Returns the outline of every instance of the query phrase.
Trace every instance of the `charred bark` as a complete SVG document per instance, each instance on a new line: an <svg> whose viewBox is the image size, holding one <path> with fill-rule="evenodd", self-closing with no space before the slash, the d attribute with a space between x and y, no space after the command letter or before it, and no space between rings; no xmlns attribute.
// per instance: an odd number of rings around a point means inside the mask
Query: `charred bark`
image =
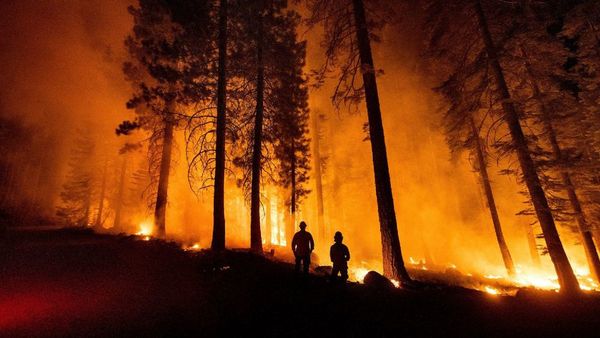
<svg viewBox="0 0 600 338"><path fill-rule="evenodd" d="M169 109L168 116L165 117L163 143L159 177L155 210L155 222L156 236L160 238L164 238L166 234L166 212L168 193L168 187L170 172L173 138L174 123L171 109ZM167 105L171 108L173 106L172 102Z"/></svg>
<svg viewBox="0 0 600 338"><path fill-rule="evenodd" d="M388 164L384 134L374 64L371 49L364 4L362 0L353 0L356 34L361 64L368 118L369 126L369 131L373 160L376 192L382 244L384 273L387 277L404 282L410 282L410 277L405 267L401 251Z"/></svg>
<svg viewBox="0 0 600 338"><path fill-rule="evenodd" d="M225 149L226 127L227 69L227 36L228 14L228 0L220 0L219 16L218 53L218 73L217 96L216 146L215 151L215 174L213 204L213 230L211 246L212 250L223 250L225 247L225 217L224 196L225 174Z"/></svg>
<svg viewBox="0 0 600 338"><path fill-rule="evenodd" d="M258 15L257 55L256 106L253 140L252 167L251 196L251 216L250 233L251 250L255 252L262 252L262 242L260 224L260 179L262 168L262 139L264 112L264 72L263 49L263 27L262 8L260 8Z"/></svg>
<svg viewBox="0 0 600 338"><path fill-rule="evenodd" d="M529 152L526 139L522 129L516 108L512 102L503 71L497 56L496 51L481 3L477 0L474 4L482 36L500 96L504 113L504 119L509 128L512 140L526 184L538 219L540 223L549 254L554 265L562 292L569 294L579 292L579 284L565 252L556 227L553 216L537 173L535 164Z"/></svg>
<svg viewBox="0 0 600 338"><path fill-rule="evenodd" d="M496 237L505 267L509 276L514 276L515 272L514 264L509 250L504 237L491 185L487 169L487 163L483 151L478 129L474 120L471 116L470 121L472 129L472 135L474 142L474 146L478 163L478 169L481 179L492 220Z"/></svg>

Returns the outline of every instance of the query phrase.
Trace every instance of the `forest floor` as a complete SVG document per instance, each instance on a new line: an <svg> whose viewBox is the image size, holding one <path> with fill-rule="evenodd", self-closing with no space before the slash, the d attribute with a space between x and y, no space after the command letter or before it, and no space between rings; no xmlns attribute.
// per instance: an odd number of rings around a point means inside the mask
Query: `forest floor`
<svg viewBox="0 0 600 338"><path fill-rule="evenodd" d="M79 230L30 230L24 231L9 231L0 242L0 336L166 336L170 337L187 336L209 337L214 336L252 337L257 336L344 336L348 337L427 336L598 336L600 331L600 296L587 294L575 299L566 299L553 292L522 292L515 296L492 295L473 290L436 285L424 286L417 290L382 290L354 283L339 285L329 283L324 276L312 275L307 278L295 275L291 265L240 251L228 251L217 255L207 251L195 253L183 251L177 245L154 240L145 241L135 237L101 235Z"/></svg>

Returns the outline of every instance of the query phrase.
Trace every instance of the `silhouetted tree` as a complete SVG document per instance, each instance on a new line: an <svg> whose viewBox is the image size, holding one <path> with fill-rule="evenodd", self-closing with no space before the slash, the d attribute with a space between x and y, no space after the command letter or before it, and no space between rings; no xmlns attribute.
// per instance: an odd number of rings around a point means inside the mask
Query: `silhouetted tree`
<svg viewBox="0 0 600 338"><path fill-rule="evenodd" d="M280 61L278 75L281 79L277 82L277 86L272 99L275 103L277 113L273 116L272 127L269 134L273 135L274 149L274 156L277 162L278 174L278 184L290 190L289 209L291 213L292 229L294 228L296 211L300 202L310 192L306 186L309 180L310 162L310 141L307 136L309 131L308 126L309 115L308 106L308 92L303 71L305 64L305 42L297 42L295 25L286 30L289 37L283 38L283 42L279 47L278 57ZM291 238L293 232L287 236Z"/></svg>
<svg viewBox="0 0 600 338"><path fill-rule="evenodd" d="M385 13L389 13L389 7L378 1L369 1L366 6L362 0L329 1L325 0L306 0L311 15L308 21L309 25L323 24L325 29L324 44L326 52L326 62L317 75L318 81L323 82L326 72L338 70L339 80L332 98L337 105L344 103L356 104L365 99L367 108L369 137L373 159L376 192L382 244L384 274L405 283L410 281L402 256L399 238L388 164L385 140L376 79L377 71L374 65L371 49L371 40L379 41L375 33L385 22ZM360 71L362 78L362 84L357 83L357 75Z"/></svg>
<svg viewBox="0 0 600 338"><path fill-rule="evenodd" d="M135 88L135 95L128 103L128 107L136 110L136 121L122 123L116 134L127 134L133 129L141 127L150 132L149 145L149 156L152 175L157 181L157 191L155 209L155 225L157 237L165 236L167 198L174 130L184 115L177 111L177 106L197 102L209 95L210 91L208 84L204 81L207 61L207 56L202 49L206 40L205 25L208 21L208 6L206 1L197 1L139 0L139 7L128 7L134 19L133 34L127 38L126 45L133 61L124 64L124 71Z"/></svg>
<svg viewBox="0 0 600 338"><path fill-rule="evenodd" d="M225 163L225 152L227 113L227 72L228 10L228 0L220 0L219 4L218 39L218 69L217 92L217 112L216 131L214 188L213 209L213 234L211 248L214 250L220 250L225 248L225 212L224 207Z"/></svg>
<svg viewBox="0 0 600 338"><path fill-rule="evenodd" d="M600 62L600 4L596 1L582 1L566 13L560 35L564 40L566 45L572 53L565 66L572 77L573 82L577 84L577 95L578 111L575 134L580 136L577 145L581 157L577 171L572 173L572 177L577 181L579 191L591 222L590 227L596 239L596 246L600 245L600 174L600 128L600 116L597 112L597 107L600 101L600 94L598 90L600 83L600 73L598 69Z"/></svg>
<svg viewBox="0 0 600 338"><path fill-rule="evenodd" d="M88 226L90 223L90 212L92 195L94 191L95 149L95 142L90 134L89 130L83 130L79 129L73 142L73 146L68 164L69 169L61 194L61 203L57 208L57 215L63 224L81 226Z"/></svg>
<svg viewBox="0 0 600 338"><path fill-rule="evenodd" d="M252 112L242 116L240 124L244 130L246 137L241 137L239 141L244 145L235 159L235 164L243 170L243 177L239 182L250 195L251 219L251 248L259 253L262 249L262 237L260 231L261 184L262 176L266 175L273 182L289 186L292 192L290 208L295 211L298 197L306 193L301 186L306 180L304 169L307 160L301 158L308 152L306 141L294 133L302 134L306 132L297 118L302 114L307 115L307 95L302 70L304 64L305 48L304 43L298 41L296 30L299 23L298 13L286 9L286 1L264 1L256 2L242 11L240 17L243 27L247 27L247 44L241 47L245 62L241 64L240 81L247 84L248 92L254 99Z"/></svg>
<svg viewBox="0 0 600 338"><path fill-rule="evenodd" d="M534 210L540 225L563 292L571 293L580 289L559 237L552 212L541 180L538 166L532 155L528 140L521 126L522 120L516 98L510 90L505 69L501 63L503 48L507 40L514 36L519 27L517 18L522 17L522 13L517 13L511 8L500 6L490 7L494 21L490 23L480 0L467 2L455 3L449 5L444 2L430 1L429 13L438 13L431 16L428 25L430 29L430 47L433 57L449 59L450 77L457 87L468 83L473 97L471 114L481 107L480 99L489 99L489 110L501 117L504 122L511 140L505 143L504 152L516 154L524 183L527 187ZM492 30L496 35L496 42L492 35Z"/></svg>
<svg viewBox="0 0 600 338"><path fill-rule="evenodd" d="M497 240L507 273L512 276L515 272L514 264L503 233L488 172L486 142L480 138L480 130L484 121L477 123L473 115L483 108L481 97L484 95L487 84L484 73L478 71L480 66L479 61L476 59L474 68L462 67L458 64L456 73L451 74L446 81L435 89L446 99L448 107L444 115L444 122L446 138L452 152L456 153L466 149L470 151L470 155L474 157L473 167L479 174L489 210ZM432 43L430 53L433 58L432 62L436 62L435 49Z"/></svg>

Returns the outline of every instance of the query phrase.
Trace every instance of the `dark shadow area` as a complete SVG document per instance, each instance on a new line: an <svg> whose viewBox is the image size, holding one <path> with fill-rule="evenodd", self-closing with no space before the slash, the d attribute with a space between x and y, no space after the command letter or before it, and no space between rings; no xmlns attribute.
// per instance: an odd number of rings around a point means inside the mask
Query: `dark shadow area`
<svg viewBox="0 0 600 338"><path fill-rule="evenodd" d="M575 300L562 298L552 292L522 293L516 297L493 296L467 289L444 287L424 287L417 291L372 287L351 283L344 286L329 282L327 276L316 275L304 276L295 274L293 265L273 261L244 251L206 252L192 253L182 251L176 244L153 240L144 241L134 236L105 236L76 230L9 231L0 246L0 330L2 336L270 336L509 336L595 336L600 328L600 297L588 295Z"/></svg>

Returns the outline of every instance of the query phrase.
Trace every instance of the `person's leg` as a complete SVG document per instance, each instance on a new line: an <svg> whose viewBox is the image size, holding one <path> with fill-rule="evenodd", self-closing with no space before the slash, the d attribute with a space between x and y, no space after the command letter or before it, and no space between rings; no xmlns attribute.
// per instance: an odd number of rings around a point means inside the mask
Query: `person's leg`
<svg viewBox="0 0 600 338"><path fill-rule="evenodd" d="M300 270L300 266L302 258L303 257L296 256L295 259L295 272L299 272Z"/></svg>
<svg viewBox="0 0 600 338"><path fill-rule="evenodd" d="M344 281L345 283L348 279L348 268L346 267L341 269L340 270L343 283Z"/></svg>
<svg viewBox="0 0 600 338"><path fill-rule="evenodd" d="M303 269L304 267L304 273L307 274L309 273L310 261L310 255L307 255L304 259L304 264Z"/></svg>
<svg viewBox="0 0 600 338"><path fill-rule="evenodd" d="M337 278L338 272L339 274L339 269L335 266L333 266L330 277L330 279L332 282L336 280Z"/></svg>

